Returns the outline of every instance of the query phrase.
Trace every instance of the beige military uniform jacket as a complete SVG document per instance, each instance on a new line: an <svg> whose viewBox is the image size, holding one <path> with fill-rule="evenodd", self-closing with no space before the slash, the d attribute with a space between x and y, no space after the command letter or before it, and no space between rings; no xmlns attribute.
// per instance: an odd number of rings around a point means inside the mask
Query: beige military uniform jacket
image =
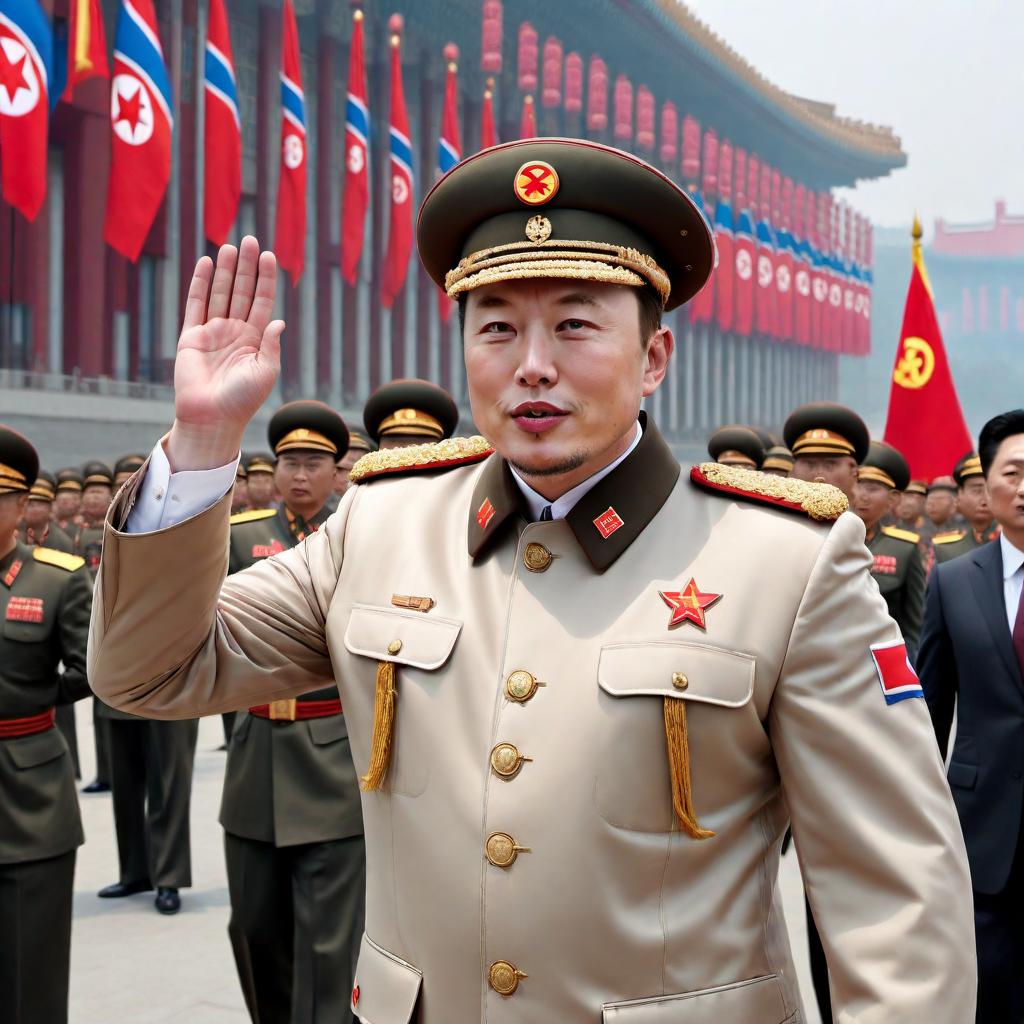
<svg viewBox="0 0 1024 1024"><path fill-rule="evenodd" d="M970 881L962 838L923 699L885 703L870 647L899 639L873 580L861 521L849 513L823 526L799 511L799 498L821 490L749 473L743 479L798 500L795 513L695 487L650 424L636 450L559 521L526 523L509 469L498 457L443 472L384 476L351 489L327 524L301 544L225 581L230 497L177 527L129 536L108 525L92 623L90 671L104 701L158 718L192 717L300 694L338 678L357 772L369 766L378 666L392 663L398 692L389 772L382 790L363 793L368 879L366 919L352 1008L366 1024L468 1024L475 1021L577 1024L793 1024L804 1019L775 887L780 845L789 818L832 974L836 1022L964 1024L975 1016L975 956ZM680 829L673 807L666 743L666 701L685 702L694 809L712 838L696 840ZM123 524L138 481L112 510L112 523ZM704 627L678 615L718 594L704 609ZM398 606L411 596L434 601L428 612ZM700 595L681 602L692 578Z"/></svg>

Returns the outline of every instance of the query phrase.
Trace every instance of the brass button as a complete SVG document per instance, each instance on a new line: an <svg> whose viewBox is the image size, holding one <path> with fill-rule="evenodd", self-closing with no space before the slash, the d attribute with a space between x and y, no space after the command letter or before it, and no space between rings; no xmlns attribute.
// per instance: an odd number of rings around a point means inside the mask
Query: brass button
<svg viewBox="0 0 1024 1024"><path fill-rule="evenodd" d="M394 655L400 652L402 648L402 641L399 639L393 639L388 645L388 653Z"/></svg>
<svg viewBox="0 0 1024 1024"><path fill-rule="evenodd" d="M512 865L520 852L530 852L528 848L517 845L512 837L506 833L496 832L489 835L484 846L487 859L491 865L504 868Z"/></svg>
<svg viewBox="0 0 1024 1024"><path fill-rule="evenodd" d="M533 759L524 757L515 745L508 743L500 743L491 750L490 763L493 770L496 774L504 778L512 778L518 773L524 761L528 761Z"/></svg>
<svg viewBox="0 0 1024 1024"><path fill-rule="evenodd" d="M515 670L507 677L505 685L506 695L510 700L522 703L529 701L536 693L539 683L532 674L524 670Z"/></svg>
<svg viewBox="0 0 1024 1024"><path fill-rule="evenodd" d="M672 675L672 683L674 687L680 690L684 690L688 688L689 682L688 678L684 673L678 672L674 672Z"/></svg>
<svg viewBox="0 0 1024 1024"><path fill-rule="evenodd" d="M525 973L521 972L512 964L506 961L500 960L495 962L489 967L488 978L491 989L504 996L511 995L517 990L520 980L528 977Z"/></svg>
<svg viewBox="0 0 1024 1024"><path fill-rule="evenodd" d="M528 543L524 552L524 564L529 571L539 573L546 571L550 566L554 557L548 549L539 543Z"/></svg>

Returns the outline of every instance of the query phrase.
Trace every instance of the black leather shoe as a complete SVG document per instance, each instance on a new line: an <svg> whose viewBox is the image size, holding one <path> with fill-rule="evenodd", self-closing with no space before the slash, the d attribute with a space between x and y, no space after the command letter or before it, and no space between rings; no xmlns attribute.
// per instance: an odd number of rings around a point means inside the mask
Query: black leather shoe
<svg viewBox="0 0 1024 1024"><path fill-rule="evenodd" d="M178 889L167 887L159 887L154 902L156 909L162 914L169 915L176 914L180 909L181 903Z"/></svg>
<svg viewBox="0 0 1024 1024"><path fill-rule="evenodd" d="M82 788L81 792L87 794L102 793L106 793L111 791L110 783L97 779L91 782Z"/></svg>
<svg viewBox="0 0 1024 1024"><path fill-rule="evenodd" d="M129 882L119 881L109 885L100 890L98 894L99 898L120 898L147 891L151 891L153 887L149 879L144 879Z"/></svg>

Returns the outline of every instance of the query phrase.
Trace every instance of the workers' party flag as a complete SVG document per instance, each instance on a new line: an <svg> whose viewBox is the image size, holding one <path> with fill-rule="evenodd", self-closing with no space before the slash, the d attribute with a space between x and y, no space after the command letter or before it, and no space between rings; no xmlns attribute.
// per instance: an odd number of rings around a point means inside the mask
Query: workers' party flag
<svg viewBox="0 0 1024 1024"><path fill-rule="evenodd" d="M210 0L204 74L205 118L204 219L206 237L216 246L224 243L236 218L241 189L241 157L242 149L240 111L227 16L224 0Z"/></svg>
<svg viewBox="0 0 1024 1024"><path fill-rule="evenodd" d="M452 60L447 67L446 85L438 152L438 169L441 174L447 173L458 163L462 156L457 105L457 65ZM442 323L448 324L453 304L444 291L439 289L438 302L438 310Z"/></svg>
<svg viewBox="0 0 1024 1024"><path fill-rule="evenodd" d="M164 197L170 175L173 120L171 84L165 64L152 0L121 0L114 47L113 78L111 85L111 162L104 234L107 243L132 261L137 259Z"/></svg>
<svg viewBox="0 0 1024 1024"><path fill-rule="evenodd" d="M67 77L63 99L69 100L76 85L80 82L92 77L109 78L110 74L107 59L105 33L100 0L69 0Z"/></svg>
<svg viewBox="0 0 1024 1024"><path fill-rule="evenodd" d="M401 71L400 38L396 33L391 39L390 177L391 183L391 201L388 240L382 275L382 304L389 309L404 285L413 243L413 182L412 155Z"/></svg>
<svg viewBox="0 0 1024 1024"><path fill-rule="evenodd" d="M369 204L369 154L368 145L369 121L364 53L363 12L357 9L353 13L353 29L350 50L345 132L345 173L342 200L342 218L341 241L343 278L350 285L355 285L364 241L366 215Z"/></svg>
<svg viewBox="0 0 1024 1024"><path fill-rule="evenodd" d="M282 112L280 170L274 249L280 266L290 274L294 285L303 273L306 232L307 160L306 129L298 34L292 0L284 0L282 15L282 67L280 75Z"/></svg>

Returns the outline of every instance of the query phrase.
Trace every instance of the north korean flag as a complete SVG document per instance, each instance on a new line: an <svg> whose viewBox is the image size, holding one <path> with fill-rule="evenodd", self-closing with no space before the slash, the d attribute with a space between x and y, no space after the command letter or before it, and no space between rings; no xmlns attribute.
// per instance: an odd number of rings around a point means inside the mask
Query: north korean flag
<svg viewBox="0 0 1024 1024"><path fill-rule="evenodd" d="M759 333L773 337L777 336L775 267L775 239L773 231L766 218L762 217L758 222L756 228L757 254L757 284L755 300L755 316L756 328Z"/></svg>
<svg viewBox="0 0 1024 1024"><path fill-rule="evenodd" d="M905 642L901 640L871 645L870 649L884 698L889 706L910 698L924 698L923 688L910 661Z"/></svg>
<svg viewBox="0 0 1024 1024"><path fill-rule="evenodd" d="M734 236L734 248L735 332L742 336L749 336L754 322L754 278L757 255L755 246L753 221L749 209L743 209L739 216Z"/></svg>
<svg viewBox="0 0 1024 1024"><path fill-rule="evenodd" d="M112 151L104 234L108 244L133 262L137 259L165 195L171 168L171 143L173 126L171 86L161 47L152 0L121 0L114 47L113 77L111 87Z"/></svg>
<svg viewBox="0 0 1024 1024"><path fill-rule="evenodd" d="M342 201L342 218L341 241L343 278L350 285L355 285L364 242L366 216L369 204L369 158L368 145L369 121L364 53L363 12L357 9L353 13L353 28L350 51L345 131L345 174Z"/></svg>
<svg viewBox="0 0 1024 1024"><path fill-rule="evenodd" d="M281 131L280 171L274 247L280 266L288 272L294 284L300 279L304 268L306 233L307 169L306 127L298 32L292 0L284 0L282 15L282 66L280 77L282 116Z"/></svg>
<svg viewBox="0 0 1024 1024"><path fill-rule="evenodd" d="M710 323L714 309L714 284L718 263L718 254L716 248L714 270L702 289L689 303L690 320L692 324ZM691 198L701 214L706 220L707 216L702 194L699 189L693 189L691 193Z"/></svg>
<svg viewBox="0 0 1024 1024"><path fill-rule="evenodd" d="M715 299L716 321L722 331L732 331L734 319L734 237L733 215L730 202L721 197L716 205L715 222L715 239L718 252L718 262L716 272Z"/></svg>
<svg viewBox="0 0 1024 1024"><path fill-rule="evenodd" d="M860 320L860 354L869 354L871 350L871 314L873 279L873 271L868 268L862 268L863 285L862 294L863 298L862 313Z"/></svg>
<svg viewBox="0 0 1024 1024"><path fill-rule="evenodd" d="M241 190L241 160L242 146L240 112L225 0L210 0L204 76L205 116L204 217L206 237L215 245L223 245L236 218Z"/></svg>
<svg viewBox="0 0 1024 1024"><path fill-rule="evenodd" d="M798 344L809 345L811 340L811 248L809 242L805 239L798 241L794 240L793 281L793 305L794 337Z"/></svg>
<svg viewBox="0 0 1024 1024"><path fill-rule="evenodd" d="M828 302L828 332L832 348L835 352L841 350L842 340L843 289L844 279L842 263L837 254L833 253L827 257L828 281L829 285Z"/></svg>
<svg viewBox="0 0 1024 1024"><path fill-rule="evenodd" d="M402 77L399 36L395 35L391 41L391 102L389 135L391 199L389 230L381 281L382 303L387 308L392 307L405 282L413 244L413 159Z"/></svg>
<svg viewBox="0 0 1024 1024"><path fill-rule="evenodd" d="M857 269L853 261L846 261L843 267L843 296L842 319L842 351L848 353L856 352L856 329L855 306L856 292L859 285Z"/></svg>
<svg viewBox="0 0 1024 1024"><path fill-rule="evenodd" d="M793 339L793 270L794 262L793 251L794 245L792 235L784 226L776 230L775 280L776 288L776 333L780 339Z"/></svg>
<svg viewBox="0 0 1024 1024"><path fill-rule="evenodd" d="M438 169L440 174L447 174L461 159L462 154L458 119L457 98L457 65L452 61L448 63L445 94L438 150ZM443 290L439 290L438 299L438 310L441 322L447 324L454 304Z"/></svg>
<svg viewBox="0 0 1024 1024"><path fill-rule="evenodd" d="M0 0L0 166L3 198L31 221L35 219L46 195L47 173L47 140L51 85L53 77L53 36L50 22L37 0Z"/></svg>
<svg viewBox="0 0 1024 1024"><path fill-rule="evenodd" d="M824 254L812 245L811 252L811 335L814 347L822 349L828 348L827 330L828 286L827 271Z"/></svg>

